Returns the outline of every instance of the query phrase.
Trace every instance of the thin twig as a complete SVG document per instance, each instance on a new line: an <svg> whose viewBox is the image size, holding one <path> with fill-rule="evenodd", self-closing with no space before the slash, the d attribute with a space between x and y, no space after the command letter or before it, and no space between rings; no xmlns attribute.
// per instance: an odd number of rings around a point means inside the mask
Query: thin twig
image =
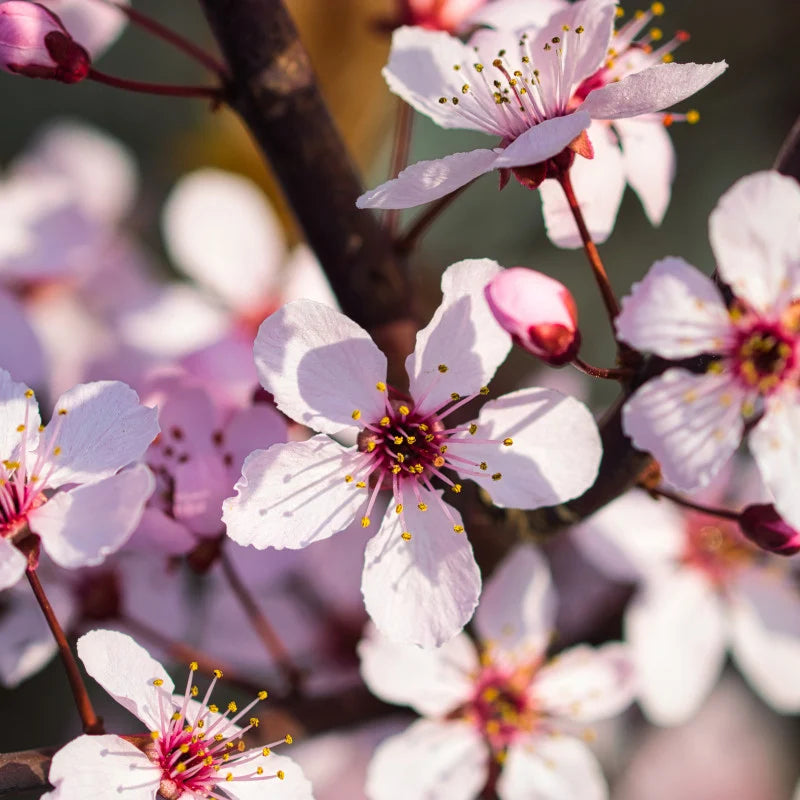
<svg viewBox="0 0 800 800"><path fill-rule="evenodd" d="M92 80L116 88L139 93L167 96L191 98L205 98L220 103L223 98L222 90L218 87L204 86L187 86L160 84L131 80L110 75L91 68L87 77Z"/></svg>
<svg viewBox="0 0 800 800"><path fill-rule="evenodd" d="M656 496L665 498L682 507L720 518L736 521L740 518L740 513L727 509L716 507L707 506L687 499L670 490L648 487L647 491L651 494Z"/></svg>
<svg viewBox="0 0 800 800"><path fill-rule="evenodd" d="M398 106L392 155L390 166L390 177L394 178L407 166L413 126L414 112L412 107L402 99L398 98L399 106ZM386 230L393 239L395 237L400 209L390 209L385 212L383 223Z"/></svg>
<svg viewBox="0 0 800 800"><path fill-rule="evenodd" d="M79 668L62 628L51 606L35 569L29 568L26 573L32 589L56 642L67 676L77 708L82 720L84 732L88 734L104 734L103 722L98 718L90 699Z"/></svg>
<svg viewBox="0 0 800 800"><path fill-rule="evenodd" d="M634 374L633 370L626 368L602 368L593 366L576 356L571 363L577 369L593 377L611 380L622 381L629 380Z"/></svg>

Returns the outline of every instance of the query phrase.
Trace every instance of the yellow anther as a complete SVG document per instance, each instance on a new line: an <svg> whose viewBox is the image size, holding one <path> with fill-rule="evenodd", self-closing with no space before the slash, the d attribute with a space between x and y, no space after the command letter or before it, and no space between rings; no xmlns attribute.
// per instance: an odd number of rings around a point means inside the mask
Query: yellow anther
<svg viewBox="0 0 800 800"><path fill-rule="evenodd" d="M268 692L266 690L262 690L258 692L257 696L260 701L262 701L266 700L268 696Z"/></svg>
<svg viewBox="0 0 800 800"><path fill-rule="evenodd" d="M470 434L470 435L474 435L477 431L479 426L475 423L471 423L468 430Z"/></svg>
<svg viewBox="0 0 800 800"><path fill-rule="evenodd" d="M446 453L448 449L448 446L446 445L442 445L439 449L442 454Z"/></svg>
<svg viewBox="0 0 800 800"><path fill-rule="evenodd" d="M426 442L430 442L434 440L435 439L435 435L431 433L430 434L426 434L425 439Z"/></svg>
<svg viewBox="0 0 800 800"><path fill-rule="evenodd" d="M31 399L34 395L34 394L33 390L29 389L27 389L24 394L25 397Z"/></svg>
<svg viewBox="0 0 800 800"><path fill-rule="evenodd" d="M483 71L484 67L481 63L476 63L473 65L475 69L479 73Z"/></svg>
<svg viewBox="0 0 800 800"><path fill-rule="evenodd" d="M222 671L218 669L214 669L213 671L213 675L216 679L220 679L224 676Z"/></svg>
<svg viewBox="0 0 800 800"><path fill-rule="evenodd" d="M366 488L366 484L364 481L360 481L356 483L356 488L362 489Z"/></svg>
<svg viewBox="0 0 800 800"><path fill-rule="evenodd" d="M241 740L237 743L236 748L239 752L243 752L246 748L245 743Z"/></svg>
<svg viewBox="0 0 800 800"><path fill-rule="evenodd" d="M416 437L414 436L409 436L405 439L408 445L413 445L416 441Z"/></svg>
<svg viewBox="0 0 800 800"><path fill-rule="evenodd" d="M396 456L397 460L400 464L404 463L405 459L405 455L402 453L398 453Z"/></svg>
<svg viewBox="0 0 800 800"><path fill-rule="evenodd" d="M674 57L671 53L667 53L662 56L662 59L661 59L663 63L671 63L674 61Z"/></svg>
<svg viewBox="0 0 800 800"><path fill-rule="evenodd" d="M217 742L222 741L224 738L224 734L220 733L219 733L214 736L214 740Z"/></svg>
<svg viewBox="0 0 800 800"><path fill-rule="evenodd" d="M498 472L499 473L496 473L492 474L492 480L497 481L501 479L502 478L502 474Z"/></svg>
<svg viewBox="0 0 800 800"><path fill-rule="evenodd" d="M663 37L663 31L659 28L652 28L650 31L650 36L653 41L660 41Z"/></svg>
<svg viewBox="0 0 800 800"><path fill-rule="evenodd" d="M488 469L488 466L486 462L481 462L479 465L480 470L485 471Z"/></svg>
<svg viewBox="0 0 800 800"><path fill-rule="evenodd" d="M724 372L724 367L721 361L712 361L708 366L706 370L707 373L716 374L720 374Z"/></svg>
<svg viewBox="0 0 800 800"><path fill-rule="evenodd" d="M285 774L283 770L278 770L276 773L276 777L281 780L284 780L285 776Z"/></svg>
<svg viewBox="0 0 800 800"><path fill-rule="evenodd" d="M461 67L459 64L454 64L453 67L454 71L460 71Z"/></svg>
<svg viewBox="0 0 800 800"><path fill-rule="evenodd" d="M380 425L385 427L389 425L390 423L390 418L387 416L383 416L379 422Z"/></svg>
<svg viewBox="0 0 800 800"><path fill-rule="evenodd" d="M625 13L624 9L620 6L619 5L616 9L615 13L618 18L624 16Z"/></svg>
<svg viewBox="0 0 800 800"><path fill-rule="evenodd" d="M461 493L463 487L460 483L456 483L451 487L453 492L457 493Z"/></svg>
<svg viewBox="0 0 800 800"><path fill-rule="evenodd" d="M359 409L355 409L351 414L352 419L355 420L359 420L361 416L361 412Z"/></svg>
<svg viewBox="0 0 800 800"><path fill-rule="evenodd" d="M429 430L429 426L424 423L420 423L418 427L420 428L418 429L423 432L427 432Z"/></svg>
<svg viewBox="0 0 800 800"><path fill-rule="evenodd" d="M227 706L228 711L232 713L234 713L238 710L238 706L237 705L234 701L230 701Z"/></svg>
<svg viewBox="0 0 800 800"><path fill-rule="evenodd" d="M420 511L427 511L428 506L424 502L420 502L417 506Z"/></svg>
<svg viewBox="0 0 800 800"><path fill-rule="evenodd" d="M509 446L513 445L513 439L509 437L508 437L503 440L503 445L508 447Z"/></svg>
<svg viewBox="0 0 800 800"><path fill-rule="evenodd" d="M446 104L447 102L447 98L445 97L440 97L437 101L441 104Z"/></svg>
<svg viewBox="0 0 800 800"><path fill-rule="evenodd" d="M24 424L21 424L16 427L17 432L22 432L24 431L26 427Z"/></svg>
<svg viewBox="0 0 800 800"><path fill-rule="evenodd" d="M175 767L175 771L179 773L185 772L186 768L186 764L183 762L179 762Z"/></svg>
<svg viewBox="0 0 800 800"><path fill-rule="evenodd" d="M490 391L488 386L484 386L480 388L480 394L485 396L488 395Z"/></svg>
<svg viewBox="0 0 800 800"><path fill-rule="evenodd" d="M182 753L188 753L190 749L189 745L185 743L184 743L179 748Z"/></svg>
<svg viewBox="0 0 800 800"><path fill-rule="evenodd" d="M191 671L196 671L199 669L199 665L197 661L194 661L190 662L189 667Z"/></svg>
<svg viewBox="0 0 800 800"><path fill-rule="evenodd" d="M344 479L346 483L351 483L353 480L353 476L348 474L349 475L346 475Z"/></svg>
<svg viewBox="0 0 800 800"><path fill-rule="evenodd" d="M454 532L459 533L463 533L465 528L461 525L454 525L453 528Z"/></svg>
<svg viewBox="0 0 800 800"><path fill-rule="evenodd" d="M58 415L62 416L67 414L68 412L69 411L65 408L62 408L57 411Z"/></svg>
<svg viewBox="0 0 800 800"><path fill-rule="evenodd" d="M263 771L263 767L260 767L260 766L256 768L256 774L260 776L261 775L263 775L264 769Z"/></svg>
<svg viewBox="0 0 800 800"><path fill-rule="evenodd" d="M269 747L264 747L262 750L262 755L265 757L270 755L271 751Z"/></svg>
<svg viewBox="0 0 800 800"><path fill-rule="evenodd" d="M53 450L53 455L56 456L60 455L62 451L62 449L60 446L56 446Z"/></svg>
<svg viewBox="0 0 800 800"><path fill-rule="evenodd" d="M397 504L395 508L395 512L398 514L402 513L403 509L403 504Z"/></svg>
<svg viewBox="0 0 800 800"><path fill-rule="evenodd" d="M370 523L371 522L369 517L368 516L364 516L361 520L361 525L364 529L365 528L369 527Z"/></svg>
<svg viewBox="0 0 800 800"><path fill-rule="evenodd" d="M412 535L409 531L406 531L402 532L401 537L404 541L409 541L412 539Z"/></svg>
<svg viewBox="0 0 800 800"><path fill-rule="evenodd" d="M171 716L170 720L175 721L179 720L181 716L180 712L176 712Z"/></svg>
<svg viewBox="0 0 800 800"><path fill-rule="evenodd" d="M397 474L401 471L401 468L399 464L396 464L391 467L391 472L396 475Z"/></svg>
<svg viewBox="0 0 800 800"><path fill-rule="evenodd" d="M696 124L700 119L700 113L695 109L691 109L686 114L686 122L689 124Z"/></svg>
<svg viewBox="0 0 800 800"><path fill-rule="evenodd" d="M376 388L377 390L382 392L386 390L386 383L380 381L376 383Z"/></svg>
<svg viewBox="0 0 800 800"><path fill-rule="evenodd" d="M434 459L433 463L436 468L439 468L443 466L446 462L445 458L442 456L438 456Z"/></svg>
<svg viewBox="0 0 800 800"><path fill-rule="evenodd" d="M451 400L456 401L460 400L460 396L458 393L454 392L450 394Z"/></svg>
<svg viewBox="0 0 800 800"><path fill-rule="evenodd" d="M160 736L160 732L156 730L157 731L151 731L150 734L150 738L154 741L156 741Z"/></svg>
<svg viewBox="0 0 800 800"><path fill-rule="evenodd" d="M205 721L201 719L202 720L198 720L196 723L197 728L201 729L204 727L205 723Z"/></svg>
<svg viewBox="0 0 800 800"><path fill-rule="evenodd" d="M251 726L256 728L259 727L260 722L259 718L255 717L251 717L249 720L249 723Z"/></svg>
<svg viewBox="0 0 800 800"><path fill-rule="evenodd" d="M225 778L225 779L228 783L229 782L233 781L233 773L228 772Z"/></svg>
<svg viewBox="0 0 800 800"><path fill-rule="evenodd" d="M284 740L286 744L292 744L293 742L293 738L290 734L286 734L285 738Z"/></svg>
<svg viewBox="0 0 800 800"><path fill-rule="evenodd" d="M398 436L393 437L393 441L395 445L402 445L404 440L403 441L403 437L398 435Z"/></svg>
<svg viewBox="0 0 800 800"><path fill-rule="evenodd" d="M158 678L153 680L153 685L157 687L158 687L162 686L164 682L163 679Z"/></svg>
<svg viewBox="0 0 800 800"><path fill-rule="evenodd" d="M583 26L579 26L575 29L575 33L577 34L581 34L584 32L584 28Z"/></svg>
<svg viewBox="0 0 800 800"><path fill-rule="evenodd" d="M640 9L639 9L634 12L634 18L638 20L638 19L642 19L645 15L645 12Z"/></svg>
<svg viewBox="0 0 800 800"><path fill-rule="evenodd" d="M464 83L461 89L463 95L468 93L470 89L470 85L468 83ZM446 367L445 370L439 370L442 371L446 371Z"/></svg>
<svg viewBox="0 0 800 800"><path fill-rule="evenodd" d="M40 433L44 431L45 430L45 426L44 424L40 424L38 427L38 430Z"/></svg>
<svg viewBox="0 0 800 800"><path fill-rule="evenodd" d="M665 11L665 5L661 2L654 2L651 6L651 11L654 16L659 16L663 15Z"/></svg>
<svg viewBox="0 0 800 800"><path fill-rule="evenodd" d="M209 711L213 713L218 713L219 709L215 704L210 704L208 707Z"/></svg>
<svg viewBox="0 0 800 800"><path fill-rule="evenodd" d="M409 407L405 405L401 405L400 407L399 405L398 411L401 415L406 416L410 413L410 411Z"/></svg>

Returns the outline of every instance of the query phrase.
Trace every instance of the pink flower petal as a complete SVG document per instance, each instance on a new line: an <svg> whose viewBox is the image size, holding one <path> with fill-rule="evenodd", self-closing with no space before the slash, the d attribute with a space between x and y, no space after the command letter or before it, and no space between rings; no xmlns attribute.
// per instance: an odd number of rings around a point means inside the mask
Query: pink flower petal
<svg viewBox="0 0 800 800"><path fill-rule="evenodd" d="M495 163L495 168L507 168L528 166L542 162L556 155L566 148L582 131L589 127L591 120L588 114L579 111L543 121L524 131L499 154Z"/></svg>

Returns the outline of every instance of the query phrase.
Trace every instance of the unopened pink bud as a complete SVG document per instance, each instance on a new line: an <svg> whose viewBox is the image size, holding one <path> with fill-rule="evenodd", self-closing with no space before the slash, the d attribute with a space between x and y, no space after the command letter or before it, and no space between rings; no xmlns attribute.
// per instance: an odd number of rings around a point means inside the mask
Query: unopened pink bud
<svg viewBox="0 0 800 800"><path fill-rule="evenodd" d="M86 50L73 40L57 15L40 4L26 0L8 0L0 5L0 68L12 73L30 77L56 80L66 83L75 83L85 78L91 68L91 60Z"/></svg>
<svg viewBox="0 0 800 800"><path fill-rule="evenodd" d="M742 511L738 520L741 529L748 539L763 549L781 555L790 556L800 552L800 533L783 520L772 504L755 504L749 506Z"/></svg>
<svg viewBox="0 0 800 800"><path fill-rule="evenodd" d="M580 345L580 333L577 326L577 312L575 303L568 289L561 283L541 273L523 268L511 268L503 271L486 286L485 295L492 311L499 323L512 337L515 343L534 355L553 365L561 365L574 360Z"/></svg>

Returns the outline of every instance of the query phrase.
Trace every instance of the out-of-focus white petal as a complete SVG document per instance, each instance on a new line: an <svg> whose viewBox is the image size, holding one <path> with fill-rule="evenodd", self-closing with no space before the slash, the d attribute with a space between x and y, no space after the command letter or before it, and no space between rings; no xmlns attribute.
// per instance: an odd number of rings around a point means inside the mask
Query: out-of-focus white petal
<svg viewBox="0 0 800 800"><path fill-rule="evenodd" d="M0 537L0 590L7 589L14 585L21 579L25 572L28 563L26 557L9 541L6 538Z"/></svg>
<svg viewBox="0 0 800 800"><path fill-rule="evenodd" d="M495 0L484 5L471 15L470 22L477 25L486 25L494 28L519 32L529 29L543 27L548 20L553 14L564 10L570 4L565 0L538 0L534 4L527 0Z"/></svg>
<svg viewBox="0 0 800 800"><path fill-rule="evenodd" d="M453 391L462 396L474 395L489 382L511 349L511 339L495 319L485 298L484 290L488 282L503 269L491 259L470 259L451 265L442 276L443 299L429 324L417 334L414 352L406 358L406 369L409 376L411 396L416 400L418 413L432 411L451 401Z"/></svg>
<svg viewBox="0 0 800 800"><path fill-rule="evenodd" d="M147 651L127 635L115 631L103 630L93 630L79 638L77 645L78 654L87 672L118 702L152 730L160 729L161 711L164 698L171 697L175 686L162 666L149 655ZM156 680L162 683L157 687L153 684Z"/></svg>
<svg viewBox="0 0 800 800"><path fill-rule="evenodd" d="M477 674L480 668L476 647L465 633L458 634L437 649L425 649L412 645L393 642L370 624L358 646L358 652L361 663L361 675L372 693L390 703L410 705L422 716L443 717L470 699L474 688L473 674Z"/></svg>
<svg viewBox="0 0 800 800"><path fill-rule="evenodd" d="M241 310L263 303L275 281L286 251L284 234L280 222L261 191L253 182L242 176L216 169L207 168L187 174L176 184L166 202L163 214L163 231L167 248L173 261L187 274L222 298L232 309Z"/></svg>
<svg viewBox="0 0 800 800"><path fill-rule="evenodd" d="M744 398L729 375L705 373L699 376L682 369L670 369L662 375L645 383L631 398L623 409L623 427L637 448L652 453L660 463L664 477L678 489L689 490L707 485L727 461L739 445L743 430L741 408Z"/></svg>
<svg viewBox="0 0 800 800"><path fill-rule="evenodd" d="M733 292L761 312L769 312L782 296L795 296L800 283L800 188L793 178L766 171L753 174L739 180L721 198L709 219L709 234L721 278L732 287Z"/></svg>
<svg viewBox="0 0 800 800"><path fill-rule="evenodd" d="M128 549L133 549L145 552L159 552L171 555L179 555L187 553L197 545L197 538L187 527L156 508L148 507L143 512L140 522L128 542Z"/></svg>
<svg viewBox="0 0 800 800"><path fill-rule="evenodd" d="M612 232L623 194L626 182L622 155L615 136L607 124L594 121L588 131L595 157L588 159L578 156L570 170L571 182L585 221L593 240L597 243L603 243ZM543 205L543 212L548 236L555 245L565 248L577 248L582 246L582 240L561 185L555 180L544 181L540 188Z"/></svg>
<svg viewBox="0 0 800 800"><path fill-rule="evenodd" d="M268 547L298 549L330 536L347 527L367 501L367 490L356 487L363 455L346 448L324 435L318 435L307 441L273 445L269 450L257 450L245 459L241 478L234 487L237 494L224 501L222 518L229 536L237 543L263 549ZM347 475L356 476L348 482Z"/></svg>
<svg viewBox="0 0 800 800"><path fill-rule="evenodd" d="M260 380L265 388L274 395L277 407L294 420L323 433L336 434L347 428L356 431L366 422L379 420L384 414L384 394L376 386L386 380L387 359L363 329L341 313L315 301L299 300L284 306L269 317L260 326L254 347L255 360Z"/></svg>
<svg viewBox="0 0 800 800"><path fill-rule="evenodd" d="M590 486L596 477L602 450L597 426L589 410L580 402L552 390L532 388L517 391L485 404L477 420L478 427L474 438L464 431L449 440L449 453L455 456L468 458L476 464L486 462L487 468L475 477L470 470L470 477L489 493L494 504L503 507L531 509L558 503L578 496ZM471 443L471 438L492 440L487 444ZM513 442L510 446L503 444L508 438ZM501 474L499 480L492 477Z"/></svg>
<svg viewBox="0 0 800 800"><path fill-rule="evenodd" d="M283 277L280 289L281 298L286 302L300 299L310 299L327 305L335 309L339 309L339 304L322 268L314 253L308 245L302 243L295 246L287 259L282 271Z"/></svg>
<svg viewBox="0 0 800 800"><path fill-rule="evenodd" d="M420 502L427 505L427 511L420 511L409 496L403 516L412 539L406 540L401 535L404 531L401 517L391 503L379 530L366 546L362 591L367 611L381 632L393 640L428 647L439 647L461 630L471 616L478 602L481 584L480 574L469 542L464 533L455 533L453 527L463 525L459 513L450 507L445 514L441 493L420 489Z"/></svg>
<svg viewBox="0 0 800 800"><path fill-rule="evenodd" d="M664 124L658 119L617 119L613 126L619 137L622 148L623 166L627 181L638 195L647 216L651 223L656 226L661 224L669 204L676 163L674 146Z"/></svg>
<svg viewBox="0 0 800 800"><path fill-rule="evenodd" d="M644 278L633 285L631 293L622 300L622 309L615 322L618 334L624 341L641 350L650 350L666 358L678 359L705 353L719 352L725 345L731 333L730 320L721 296L711 279L679 257L668 257L654 263Z"/></svg>
<svg viewBox="0 0 800 800"><path fill-rule="evenodd" d="M222 441L220 448L230 462L229 469L239 475L245 458L255 449L265 449L276 443L285 442L288 436L288 426L285 418L271 406L264 403L259 403L243 409L239 409L233 413L224 428Z"/></svg>
<svg viewBox="0 0 800 800"><path fill-rule="evenodd" d="M539 656L546 650L553 632L557 598L546 561L533 545L523 544L514 548L497 567L486 584L474 621L476 631L485 644L492 649L493 655L520 652L535 658Z"/></svg>
<svg viewBox="0 0 800 800"><path fill-rule="evenodd" d="M314 800L311 785L298 764L288 757L271 753L266 757L260 756L252 760L247 758L231 766L228 772L234 775L234 779L229 782L223 782L220 778L220 787L235 800L289 800ZM252 776L255 769L260 766L264 769L264 777L270 774L274 775L279 771L283 772L283 779L271 780L268 785L259 780L251 780L246 776ZM238 776L244 776L245 780L234 780Z"/></svg>
<svg viewBox="0 0 800 800"><path fill-rule="evenodd" d="M658 64L591 91L579 109L586 111L595 119L619 119L663 110L689 97L723 73L727 67L727 63L723 61L709 64L674 63Z"/></svg>
<svg viewBox="0 0 800 800"><path fill-rule="evenodd" d="M654 723L664 725L682 724L694 714L712 689L720 674L724 661L727 632L722 603L705 577L698 572L687 568L648 583L634 599L626 612L625 621L626 640L630 645L639 680L639 699L645 713Z"/></svg>
<svg viewBox="0 0 800 800"><path fill-rule="evenodd" d="M133 744L116 735L82 735L62 748L54 755L49 772L49 781L56 789L41 796L49 800L78 800L93 796L123 796L128 800L154 800L161 778L161 769Z"/></svg>
<svg viewBox="0 0 800 800"><path fill-rule="evenodd" d="M437 721L420 719L402 733L388 739L378 747L369 767L365 790L370 800L396 800L423 799L472 800L477 797L488 776L489 751L476 729L469 723L457 721Z"/></svg>
<svg viewBox="0 0 800 800"><path fill-rule="evenodd" d="M497 789L500 800L573 800L606 800L608 793L606 783L596 759L587 746L578 740L567 736L548 737L544 735L514 744L510 747L498 781Z"/></svg>
<svg viewBox="0 0 800 800"><path fill-rule="evenodd" d="M0 364L14 377L28 384L41 385L45 378L44 354L40 342L29 321L24 306L11 295L0 289Z"/></svg>

